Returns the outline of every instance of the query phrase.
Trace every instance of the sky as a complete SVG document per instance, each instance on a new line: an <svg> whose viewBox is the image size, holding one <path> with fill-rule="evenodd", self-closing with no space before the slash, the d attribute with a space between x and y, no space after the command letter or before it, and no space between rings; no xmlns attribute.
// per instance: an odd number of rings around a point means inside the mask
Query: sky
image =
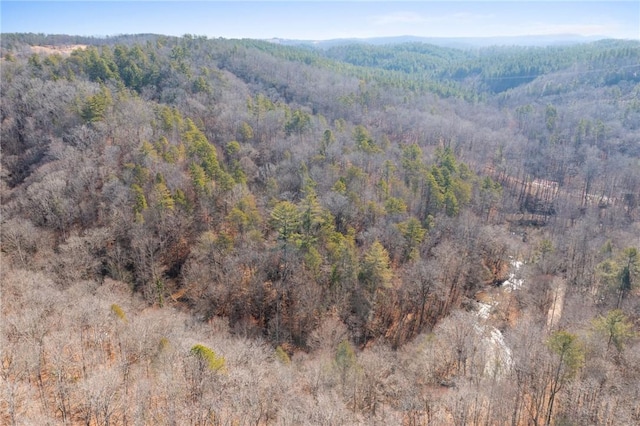
<svg viewBox="0 0 640 426"><path fill-rule="evenodd" d="M570 34L640 40L640 1L574 1L517 1L513 0L485 1L365 1L361 0L339 1L300 0L296 1L143 1L0 1L0 32L25 32L98 36L109 36L123 34L152 33L178 36L191 34L209 37L271 39L324 40L340 38L362 38L410 35L424 37L480 37Z"/></svg>

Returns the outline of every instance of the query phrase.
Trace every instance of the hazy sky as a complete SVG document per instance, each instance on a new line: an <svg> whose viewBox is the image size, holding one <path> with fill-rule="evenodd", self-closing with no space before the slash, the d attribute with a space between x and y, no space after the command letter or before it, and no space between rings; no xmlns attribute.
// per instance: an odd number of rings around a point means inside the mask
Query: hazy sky
<svg viewBox="0 0 640 426"><path fill-rule="evenodd" d="M471 37L564 34L595 35L617 38L640 39L640 1L459 1L293 1L196 1L188 2L166 1L16 1L0 1L1 32L32 32L54 34L93 35L97 36L140 33L153 33L171 35L190 34L229 38L280 38L318 40L354 37L358 38L409 35L428 37Z"/></svg>

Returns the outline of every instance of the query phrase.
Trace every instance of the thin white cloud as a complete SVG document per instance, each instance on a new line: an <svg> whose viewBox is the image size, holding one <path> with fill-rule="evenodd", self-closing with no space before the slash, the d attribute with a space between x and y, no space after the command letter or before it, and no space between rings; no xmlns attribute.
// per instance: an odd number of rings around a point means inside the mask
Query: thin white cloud
<svg viewBox="0 0 640 426"><path fill-rule="evenodd" d="M495 15L491 14L478 14L466 12L460 12L449 15L443 16L441 20L449 20L453 22L474 22L492 19L496 17Z"/></svg>
<svg viewBox="0 0 640 426"><path fill-rule="evenodd" d="M415 12L395 12L389 14L383 15L379 15L371 17L371 23L375 25L379 25L383 26L388 25L405 24L409 24L424 23L428 21L425 17Z"/></svg>
<svg viewBox="0 0 640 426"><path fill-rule="evenodd" d="M494 14L480 14L465 12L459 12L451 14L425 16L416 12L406 11L400 11L387 14L369 17L369 22L374 25L381 26L389 26L401 24L444 24L449 25L472 24L481 23L495 18Z"/></svg>
<svg viewBox="0 0 640 426"><path fill-rule="evenodd" d="M529 29L532 34L542 35L565 34L577 34L587 36L614 34L618 32L618 28L610 25L598 24L549 24L539 23L534 25Z"/></svg>
<svg viewBox="0 0 640 426"><path fill-rule="evenodd" d="M534 22L516 27L513 26L501 28L500 33L492 34L497 36L502 35L508 36L519 35L547 35L572 34L586 36L603 36L623 38L634 38L633 34L614 22L604 23L571 23L569 24L555 23Z"/></svg>

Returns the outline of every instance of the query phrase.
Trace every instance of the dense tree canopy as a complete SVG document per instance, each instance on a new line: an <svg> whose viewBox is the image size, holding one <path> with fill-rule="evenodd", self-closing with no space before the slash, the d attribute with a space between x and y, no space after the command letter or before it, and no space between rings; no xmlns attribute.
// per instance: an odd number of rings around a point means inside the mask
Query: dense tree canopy
<svg viewBox="0 0 640 426"><path fill-rule="evenodd" d="M446 48L419 43L379 46L347 43L325 49L255 41L145 35L98 38L4 33L1 42L2 239L3 391L0 423L27 423L359 424L639 424L638 361L640 193L640 44L616 40L551 47Z"/></svg>

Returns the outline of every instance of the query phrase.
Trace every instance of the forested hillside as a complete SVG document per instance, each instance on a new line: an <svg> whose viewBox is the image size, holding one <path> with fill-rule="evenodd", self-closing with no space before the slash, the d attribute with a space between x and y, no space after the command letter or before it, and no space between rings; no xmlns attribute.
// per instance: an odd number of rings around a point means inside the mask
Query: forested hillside
<svg viewBox="0 0 640 426"><path fill-rule="evenodd" d="M611 40L557 47L497 47L462 50L417 43L386 45L287 46L263 41L139 35L104 38L3 33L1 41L2 353L2 424L181 424L640 425L640 42Z"/></svg>

